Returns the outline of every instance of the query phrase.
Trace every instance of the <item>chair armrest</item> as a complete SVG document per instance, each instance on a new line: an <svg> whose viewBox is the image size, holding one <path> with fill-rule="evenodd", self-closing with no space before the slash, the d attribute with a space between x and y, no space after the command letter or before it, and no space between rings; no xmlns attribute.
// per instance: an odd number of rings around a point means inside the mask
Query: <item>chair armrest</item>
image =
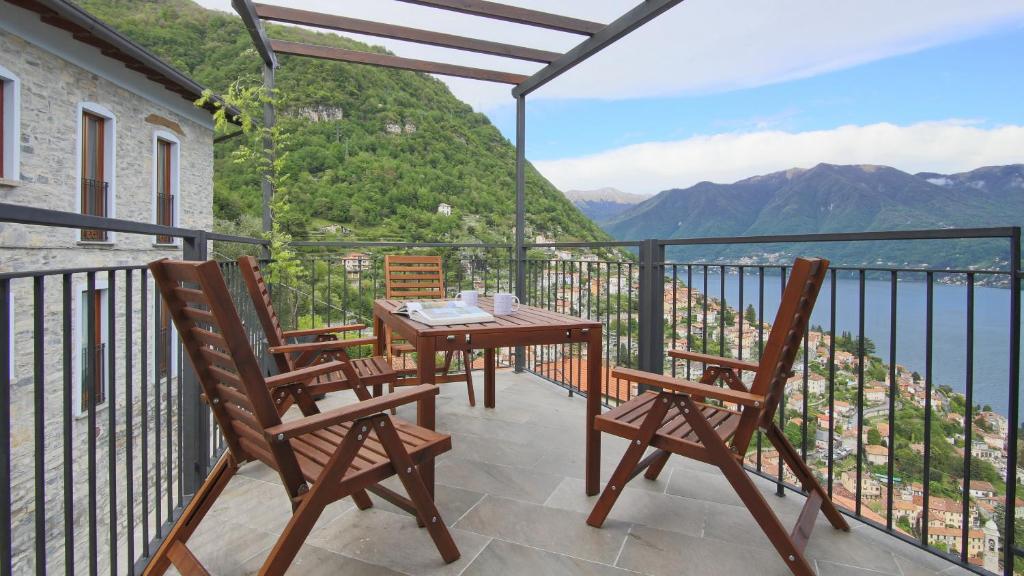
<svg viewBox="0 0 1024 576"><path fill-rule="evenodd" d="M282 335L286 338L295 338L309 336L315 336L331 334L335 334L348 331L358 331L366 329L366 324L354 324L352 325L331 326L311 329L284 331Z"/></svg>
<svg viewBox="0 0 1024 576"><path fill-rule="evenodd" d="M669 356L680 359L691 360L706 364L747 371L757 371L759 367L758 363L733 359L690 351L673 349L667 352Z"/></svg>
<svg viewBox="0 0 1024 576"><path fill-rule="evenodd" d="M694 382L627 368L614 368L611 376L618 378L676 392L683 394L713 398L727 402L731 402L739 405L760 408L765 400L764 396L736 390Z"/></svg>
<svg viewBox="0 0 1024 576"><path fill-rule="evenodd" d="M296 344L290 344L268 348L268 351L273 354L315 351L324 351L335 350L364 345L371 345L376 342L376 338L372 337L365 337L365 338L330 340Z"/></svg>
<svg viewBox="0 0 1024 576"><path fill-rule="evenodd" d="M339 371L345 366L346 362L340 361L334 361L315 365L268 377L265 380L266 385L271 389L307 382L319 376Z"/></svg>
<svg viewBox="0 0 1024 576"><path fill-rule="evenodd" d="M265 433L274 439L287 438L293 437L341 423L355 420L383 412L389 409L420 400L439 394L439 388L431 384L424 384L405 388L397 392L351 404L328 411L288 422L266 429Z"/></svg>

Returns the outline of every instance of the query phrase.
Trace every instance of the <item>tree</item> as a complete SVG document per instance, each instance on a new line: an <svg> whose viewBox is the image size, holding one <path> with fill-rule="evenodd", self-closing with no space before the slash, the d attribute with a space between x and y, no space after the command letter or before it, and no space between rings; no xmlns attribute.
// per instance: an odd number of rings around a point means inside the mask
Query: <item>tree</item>
<svg viewBox="0 0 1024 576"><path fill-rule="evenodd" d="M755 309L752 304L748 304L748 305L744 313L744 317L747 322L751 325L757 324L757 314Z"/></svg>
<svg viewBox="0 0 1024 576"><path fill-rule="evenodd" d="M731 326L735 325L735 318L736 314L734 310L728 306L727 302L723 299L721 303L722 322L727 326Z"/></svg>
<svg viewBox="0 0 1024 576"><path fill-rule="evenodd" d="M867 438L868 440L868 444L875 445L882 445L882 438L880 433L877 428L872 427L868 431Z"/></svg>

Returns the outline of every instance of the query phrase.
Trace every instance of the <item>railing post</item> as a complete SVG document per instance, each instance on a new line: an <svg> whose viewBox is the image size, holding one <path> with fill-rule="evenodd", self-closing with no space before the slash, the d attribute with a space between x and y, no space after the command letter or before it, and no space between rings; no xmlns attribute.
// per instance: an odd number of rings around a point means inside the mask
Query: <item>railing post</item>
<svg viewBox="0 0 1024 576"><path fill-rule="evenodd" d="M1022 287L1021 252L1021 227L1013 227L1010 239L1010 325L1009 399L1008 412L1006 497L1004 507L1003 552L1004 574L1011 575L1015 573L1014 568L1017 544L1014 539L1016 518L1017 480L1017 452L1019 423L1019 404L1021 357L1021 291Z"/></svg>
<svg viewBox="0 0 1024 576"><path fill-rule="evenodd" d="M639 302L638 369L654 373L663 373L664 359L664 274L665 246L658 241L649 239L641 243L639 253Z"/></svg>
<svg viewBox="0 0 1024 576"><path fill-rule="evenodd" d="M182 399L182 412L179 416L182 438L181 454L183 487L184 494L194 494L205 479L210 467L210 437L209 415L200 398L200 387L196 373L187 354L183 354L185 365L178 368ZM193 236L183 237L183 260L201 261L207 259L207 233L198 229Z"/></svg>

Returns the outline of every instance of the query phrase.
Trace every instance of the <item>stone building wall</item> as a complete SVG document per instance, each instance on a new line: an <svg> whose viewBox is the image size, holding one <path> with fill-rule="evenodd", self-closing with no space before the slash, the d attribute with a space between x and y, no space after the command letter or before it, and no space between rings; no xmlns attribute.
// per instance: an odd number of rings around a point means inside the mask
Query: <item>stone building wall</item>
<svg viewBox="0 0 1024 576"><path fill-rule="evenodd" d="M108 328L108 345L114 348L113 395L96 410L95 428L64 399L81 385L82 308L81 294L88 280L85 272L69 275L70 310L63 309L64 278L58 274L44 277L42 306L38 311L33 302L33 279L12 280L13 370L11 381L11 476L14 574L36 571L37 464L42 466L45 552L48 572L64 572L65 542L70 529L77 571L87 568L91 555L90 538L97 542L96 560L102 573L109 571L111 505L114 511L120 573L126 572L128 519L135 519L135 556L142 552L142 523L149 524L148 537L156 536L156 510L166 522L169 508L178 504L178 486L167 482L178 474L178 395L176 378L159 378L155 373L155 291L151 281L138 270L132 272L131 304L125 288L126 272L95 274L96 283L113 293L113 322ZM212 227L213 169L212 118L204 111L60 30L41 23L36 15L7 4L0 25L0 65L20 80L20 166L16 183L0 182L0 202L77 212L78 158L81 103L94 103L110 111L116 119L114 175L116 218L145 222L154 222L154 134L172 134L179 144L178 226L208 230ZM0 224L0 272L140 266L160 257L181 258L180 246L157 246L155 237L117 233L106 243L82 243L78 230ZM44 349L41 373L35 370L33 349L37 336ZM70 353L64 354L65 320L71 320ZM43 314L44 330L37 335L33 326L36 312ZM66 523L65 496L70 488L71 524ZM95 446L95 466L90 476L90 446ZM142 284L146 285L148 305L142 309ZM149 468L143 483L143 451ZM132 331L127 331L126 316L132 315ZM34 438L40 431L44 440L40 447ZM73 484L65 485L65 472L69 472ZM130 462L126 457L129 443L133 452ZM88 517L94 504L95 523Z"/></svg>

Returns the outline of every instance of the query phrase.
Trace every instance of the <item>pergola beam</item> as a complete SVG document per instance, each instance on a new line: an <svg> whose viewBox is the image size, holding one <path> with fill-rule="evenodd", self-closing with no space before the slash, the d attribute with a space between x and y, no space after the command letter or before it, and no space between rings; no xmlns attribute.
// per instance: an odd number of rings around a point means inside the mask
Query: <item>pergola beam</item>
<svg viewBox="0 0 1024 576"><path fill-rule="evenodd" d="M398 0L404 2L478 16L566 32L590 36L596 34L605 28L605 24L513 6L482 0Z"/></svg>
<svg viewBox="0 0 1024 576"><path fill-rule="evenodd" d="M240 15L258 53L263 60L265 65L272 68L277 68L277 60L271 47L270 42L250 0L232 0L232 5L236 12Z"/></svg>
<svg viewBox="0 0 1024 576"><path fill-rule="evenodd" d="M529 94L633 31L683 1L684 0L646 0L583 42L531 76L512 90L513 97Z"/></svg>
<svg viewBox="0 0 1024 576"><path fill-rule="evenodd" d="M303 56L407 70L516 85L527 79L526 75L406 58L390 55L278 40L270 40L270 48L277 53Z"/></svg>
<svg viewBox="0 0 1024 576"><path fill-rule="evenodd" d="M254 3L255 13L261 19L374 36L487 54L548 64L560 57L560 53L431 31L340 16L286 7Z"/></svg>

